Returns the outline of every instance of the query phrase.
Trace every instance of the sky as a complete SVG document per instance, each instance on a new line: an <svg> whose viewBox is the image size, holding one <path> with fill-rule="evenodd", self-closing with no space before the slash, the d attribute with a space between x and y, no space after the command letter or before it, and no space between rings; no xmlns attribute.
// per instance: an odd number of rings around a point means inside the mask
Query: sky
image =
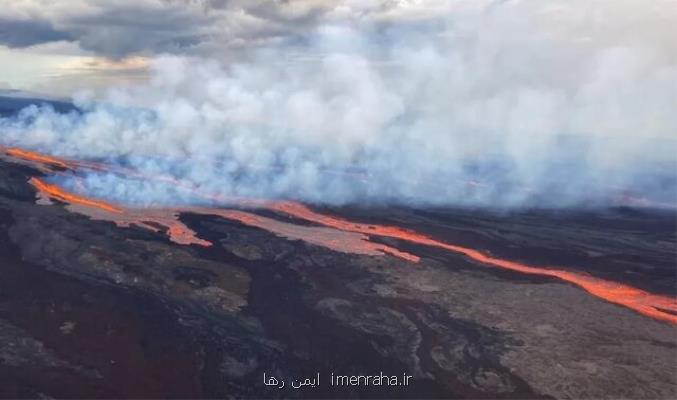
<svg viewBox="0 0 677 400"><path fill-rule="evenodd" d="M80 89L106 87L124 82L133 82L147 78L149 59L162 53L216 58L227 62L241 59L260 49L288 47L288 57L306 60L316 57L306 46L316 34L317 29L328 26L346 26L369 34L375 41L392 39L393 31L416 35L458 34L468 13L491 14L495 9L530 8L545 22L553 25L546 34L559 35L558 29L581 28L565 32L583 48L586 41L603 40L626 46L641 40L661 46L674 63L676 45L672 29L677 18L677 3L673 0L596 0L592 1L568 0L533 1L505 0L66 0L0 0L0 87L68 95Z"/></svg>
<svg viewBox="0 0 677 400"><path fill-rule="evenodd" d="M243 58L249 53L270 47L288 46L290 58L309 41L319 26L341 25L383 34L391 25L426 32L430 30L431 22L449 14L451 10L476 7L472 2L436 0L132 0L0 0L0 82L0 87L63 95L68 95L82 88L107 87L124 82L133 82L147 78L149 59L160 54L186 55L216 58L226 62ZM314 56L306 53L297 55L304 60Z"/></svg>

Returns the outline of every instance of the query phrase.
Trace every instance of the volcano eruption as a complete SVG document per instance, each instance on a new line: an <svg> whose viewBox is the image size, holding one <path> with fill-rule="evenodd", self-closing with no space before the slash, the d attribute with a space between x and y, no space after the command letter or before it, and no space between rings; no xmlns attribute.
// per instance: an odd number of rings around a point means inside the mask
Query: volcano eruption
<svg viewBox="0 0 677 400"><path fill-rule="evenodd" d="M199 239L189 228L178 222L178 215L183 212L216 216L237 221L245 225L263 229L282 237L301 240L337 251L359 254L374 255L387 253L415 263L421 258L389 246L369 242L369 236L387 237L422 245L435 247L463 255L482 264L526 274L554 277L581 287L594 296L622 305L656 319L677 323L677 300L669 296L653 295L633 287L613 282L608 282L584 274L552 268L545 268L492 257L474 249L442 242L418 233L391 226L362 224L318 213L299 203L291 202L240 201L241 206L258 204L261 209L274 211L330 228L329 230L285 223L251 213L237 210L223 210L215 208L197 208L124 210L109 204L67 192L55 185L50 185L37 178L30 178L29 183L35 187L39 195L93 210L90 216L95 217L97 213L113 214L112 219L118 226L135 225L157 231L156 225L164 225L170 240L179 244L193 244L212 246L210 242ZM8 149L5 154L20 159L67 168L68 162L40 154L16 149ZM115 214L125 215L116 218Z"/></svg>
<svg viewBox="0 0 677 400"><path fill-rule="evenodd" d="M357 332L329 336L334 344L361 337L391 337L384 360L394 357L398 368L417 372L423 386L383 391L394 396L404 393L442 397L452 394L472 397L495 393L497 388L456 376L471 365L480 365L501 379L501 390L518 397L539 396L539 391L503 367L503 362L534 372L504 352L521 348L508 337L481 326L491 320L511 329L524 326L520 340L561 340L571 346L587 343L591 330L608 329L616 340L641 333L669 341L677 323L677 302L673 288L662 281L673 272L668 255L661 261L658 246L650 253L656 266L664 265L666 275L644 273L645 280L623 279L609 265L632 265L632 256L611 255L640 238L628 232L629 225L669 238L674 224L661 224L666 211L630 211L623 208L601 213L561 211L505 215L461 210L429 210L437 222L429 226L430 217L414 209L371 207L316 208L297 202L223 196L205 191L187 182L173 181L101 162L64 159L18 148L5 148L2 156L5 174L4 204L21 223L8 230L8 238L26 259L8 258L8 263L35 263L62 275L110 280L113 286L166 299L177 304L162 312L183 313L181 303L194 304L216 318L254 313L267 322L263 331L246 329L247 335L274 335L280 340L299 332L274 310L279 306L303 322L309 313L317 315L319 326L346 326ZM207 203L202 205L138 206L120 204L88 196L81 176L89 171L107 172L125 179L169 182ZM460 366L442 368L431 377L425 377L426 359L444 348L426 346L429 339L455 346L448 329L463 338L462 345L482 349L478 355L464 355ZM528 258L520 249L510 250L516 236L529 238L536 229L565 242L572 231L585 236L557 251L531 248ZM290 345L297 350L323 352L330 361L348 369L355 361L364 368L384 368L376 355L336 357L333 348L321 340ZM189 385L181 389L164 386L129 389L152 396L179 393L200 397L208 393L229 393L237 387L209 389ZM600 229L586 220L615 221L619 247L590 246ZM299 365L290 374L304 374L314 368L331 375L331 367L311 359L304 361L291 354L276 367ZM255 372L277 354L244 342ZM76 393L98 390L114 393L108 383L88 383L83 379ZM296 278L312 283L303 296L287 299ZM501 317L489 312L500 298L515 311ZM375 392L338 389L342 396L372 396ZM70 247L68 237L76 237L82 253L74 259ZM163 263L149 276L139 260ZM437 312L441 304L462 316L459 321ZM181 346L214 346L212 339L203 338L194 343L182 342ZM251 292L257 279L271 285L265 292ZM252 372L238 360L230 374ZM113 248L107 248L110 225L118 238ZM564 324L577 324L575 341L562 337L572 332ZM408 335L422 328L433 329L420 339ZM198 360L171 361L191 370ZM71 192L56 182L79 182ZM670 369L670 354L656 348L665 359L665 368ZM370 286L340 288L341 281ZM565 360L570 350L559 353L552 347L558 359ZM493 297L477 296L489 286ZM522 325L522 319L548 322ZM335 396L337 388L328 388L324 395ZM495 354L505 354L500 362L492 361ZM152 242L168 250L151 250ZM64 239L48 239L58 231ZM185 332L208 329L192 326ZM456 356L436 355L446 361ZM11 389L28 392L29 386ZM507 287L521 287L515 293ZM89 325L81 320L69 323ZM450 263L460 270L449 270Z"/></svg>
<svg viewBox="0 0 677 400"><path fill-rule="evenodd" d="M65 4L20 0L0 9L0 302L0 398L252 398L677 399L677 120L674 113L677 61L673 35L677 8L667 0L639 6L636 2L536 1L234 1L84 0Z"/></svg>

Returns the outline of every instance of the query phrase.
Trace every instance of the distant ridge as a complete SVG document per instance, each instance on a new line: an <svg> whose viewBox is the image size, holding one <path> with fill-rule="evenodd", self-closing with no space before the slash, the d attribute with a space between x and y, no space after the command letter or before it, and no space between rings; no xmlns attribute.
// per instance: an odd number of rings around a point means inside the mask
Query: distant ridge
<svg viewBox="0 0 677 400"><path fill-rule="evenodd" d="M67 100L54 98L51 98L37 94L13 90L0 90L0 117L9 117L16 114L22 109L32 105L48 105L54 108L58 113L67 113L73 111L78 111L77 107Z"/></svg>

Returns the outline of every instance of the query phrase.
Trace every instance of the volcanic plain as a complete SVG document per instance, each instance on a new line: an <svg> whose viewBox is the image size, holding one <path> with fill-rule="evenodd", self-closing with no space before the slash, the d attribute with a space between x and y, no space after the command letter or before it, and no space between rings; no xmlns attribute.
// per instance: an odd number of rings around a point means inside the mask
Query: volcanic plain
<svg viewBox="0 0 677 400"><path fill-rule="evenodd" d="M202 209L151 210L101 210L35 184L62 167L48 161L29 162L5 151L0 163L0 396L6 398L477 398L677 398L676 212L622 207L600 210L568 211L537 210L513 212L442 208L368 207L266 206L206 211ZM332 375L412 375L409 386L331 386L327 380ZM292 388L290 381L318 375L324 380L315 387ZM289 382L282 388L266 385L264 374ZM416 233L428 239L407 240L399 231ZM534 269L506 268L495 259ZM485 259L476 257L459 249L473 249ZM452 245L445 248L429 244L431 240Z"/></svg>

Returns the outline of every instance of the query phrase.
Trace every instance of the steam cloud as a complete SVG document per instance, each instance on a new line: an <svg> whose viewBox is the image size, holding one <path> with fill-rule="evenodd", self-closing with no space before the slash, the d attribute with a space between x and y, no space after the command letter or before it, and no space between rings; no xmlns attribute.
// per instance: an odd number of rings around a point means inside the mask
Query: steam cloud
<svg viewBox="0 0 677 400"><path fill-rule="evenodd" d="M461 9L446 18L416 29L396 26L378 32L332 25L320 26L303 47L266 48L237 64L184 56L165 56L154 59L152 78L146 85L113 89L102 102L83 94L75 97L82 113L58 114L46 107L30 107L14 117L0 120L1 141L62 156L102 159L136 168L144 173L169 175L188 181L207 192L268 198L290 198L320 203L376 202L501 207L535 206L559 207L606 204L621 191L628 190L661 201L675 203L677 183L675 151L677 140L677 49L668 28L677 22L674 7L664 3L665 9L635 1L546 3L529 1ZM190 193L162 182L126 179L113 174L88 173L83 183L89 193L103 198L137 204L193 202Z"/></svg>

